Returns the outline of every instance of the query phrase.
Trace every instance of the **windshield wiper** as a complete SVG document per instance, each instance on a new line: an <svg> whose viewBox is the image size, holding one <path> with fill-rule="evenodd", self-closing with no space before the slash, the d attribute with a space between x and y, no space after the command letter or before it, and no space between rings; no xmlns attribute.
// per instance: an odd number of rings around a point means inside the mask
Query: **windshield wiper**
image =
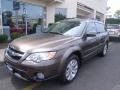
<svg viewBox="0 0 120 90"><path fill-rule="evenodd" d="M55 34L64 35L62 33L56 32L42 32L45 33L50 33Z"/></svg>
<svg viewBox="0 0 120 90"><path fill-rule="evenodd" d="M50 33L55 34L64 35L62 33L58 32L48 32L50 31L46 32L45 31L41 33Z"/></svg>

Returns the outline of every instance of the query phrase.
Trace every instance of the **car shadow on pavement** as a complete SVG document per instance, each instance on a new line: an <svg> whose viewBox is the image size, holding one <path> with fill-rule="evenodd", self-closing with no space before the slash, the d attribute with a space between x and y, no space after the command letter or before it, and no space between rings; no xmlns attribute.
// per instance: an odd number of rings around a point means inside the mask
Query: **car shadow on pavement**
<svg viewBox="0 0 120 90"><path fill-rule="evenodd" d="M33 83L35 82L25 81L20 79L14 76L11 77L11 82L14 87L15 88L17 88L14 90L21 90L27 86L32 84Z"/></svg>
<svg viewBox="0 0 120 90"><path fill-rule="evenodd" d="M55 85L56 86L61 86L59 82L58 83L58 79L54 78L56 79L52 79L45 81L41 82L29 81L25 81L18 78L14 76L11 78L11 81L13 85L16 89L16 90L20 89L18 90L23 90L25 88L33 85L34 84L38 84L38 86L37 87L42 86L44 87L44 85L48 85L52 87ZM34 88L37 88L35 87L32 89L29 90L37 90Z"/></svg>
<svg viewBox="0 0 120 90"><path fill-rule="evenodd" d="M8 77L9 77L10 73L9 74L4 64L3 64L1 65L0 66L0 80L2 80Z"/></svg>

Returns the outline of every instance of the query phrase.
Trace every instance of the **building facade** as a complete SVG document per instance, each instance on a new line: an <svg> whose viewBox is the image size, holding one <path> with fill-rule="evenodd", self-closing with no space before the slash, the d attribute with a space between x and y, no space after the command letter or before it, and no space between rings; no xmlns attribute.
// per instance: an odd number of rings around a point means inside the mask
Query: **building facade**
<svg viewBox="0 0 120 90"><path fill-rule="evenodd" d="M0 17L0 34L4 33L3 32L3 27L7 25L12 26L10 27L14 26L21 27L23 30L25 26L30 30L35 28L36 23L40 23L41 24L45 27L47 27L50 23L54 23L56 20L55 16L56 17L59 17L59 15L62 15L63 18L88 18L97 19L104 22L105 21L105 17L107 5L107 0L17 0L18 3L19 1L18 9L15 10L14 7L15 7L13 3L15 1L16 3L16 0L0 0L1 3L0 4L1 9ZM9 15L6 15L6 13L9 14ZM10 12L11 13L11 17L10 14ZM28 25L25 25L26 24Z"/></svg>

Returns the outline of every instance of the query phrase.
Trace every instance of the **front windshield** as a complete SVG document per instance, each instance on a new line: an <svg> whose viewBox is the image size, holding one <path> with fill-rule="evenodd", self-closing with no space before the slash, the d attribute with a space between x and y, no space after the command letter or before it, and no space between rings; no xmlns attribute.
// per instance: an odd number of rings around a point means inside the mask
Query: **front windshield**
<svg viewBox="0 0 120 90"><path fill-rule="evenodd" d="M80 22L77 22L73 21L75 22L70 21L72 22L68 21L70 22L66 21L67 22L58 22L52 25L43 31L43 33L52 33L66 35L74 35L79 33L75 31L79 31L77 29L79 28L80 24Z"/></svg>

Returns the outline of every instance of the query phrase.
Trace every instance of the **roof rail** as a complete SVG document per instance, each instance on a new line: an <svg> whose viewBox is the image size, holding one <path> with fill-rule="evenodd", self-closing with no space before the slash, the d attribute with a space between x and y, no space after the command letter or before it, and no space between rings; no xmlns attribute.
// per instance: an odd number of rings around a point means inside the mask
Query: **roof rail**
<svg viewBox="0 0 120 90"><path fill-rule="evenodd" d="M65 18L68 19L77 19L88 20L95 20L100 21L98 19L92 18L80 18L75 17L71 18Z"/></svg>
<svg viewBox="0 0 120 90"><path fill-rule="evenodd" d="M88 21L86 20L91 21L89 20L94 21L98 21L99 23L100 20L93 18L78 18L74 17L76 18L67 18L64 20L69 19L73 19L83 21Z"/></svg>

